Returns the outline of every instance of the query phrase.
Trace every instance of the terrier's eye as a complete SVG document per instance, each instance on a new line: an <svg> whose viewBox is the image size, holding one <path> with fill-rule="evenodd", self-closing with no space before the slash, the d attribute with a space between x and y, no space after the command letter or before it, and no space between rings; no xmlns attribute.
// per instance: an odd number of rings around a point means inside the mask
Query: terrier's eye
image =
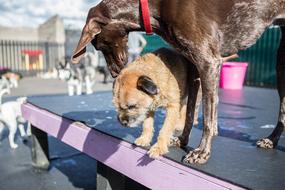
<svg viewBox="0 0 285 190"><path fill-rule="evenodd" d="M134 109L138 106L134 104L133 104L132 105L128 105L128 109Z"/></svg>

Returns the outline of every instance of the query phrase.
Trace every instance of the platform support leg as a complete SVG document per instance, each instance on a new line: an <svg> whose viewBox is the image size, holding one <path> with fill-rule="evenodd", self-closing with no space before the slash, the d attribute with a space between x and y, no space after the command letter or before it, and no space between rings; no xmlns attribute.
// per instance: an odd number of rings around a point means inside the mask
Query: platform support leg
<svg viewBox="0 0 285 190"><path fill-rule="evenodd" d="M149 189L140 184L127 177L122 174L103 164L99 162L97 162L97 190L131 190L136 189L143 190L147 190Z"/></svg>
<svg viewBox="0 0 285 190"><path fill-rule="evenodd" d="M31 134L32 132L31 141L31 149L32 163L33 167L40 169L47 170L48 170L50 164L49 159L49 154L48 139L48 134L39 129L31 125Z"/></svg>

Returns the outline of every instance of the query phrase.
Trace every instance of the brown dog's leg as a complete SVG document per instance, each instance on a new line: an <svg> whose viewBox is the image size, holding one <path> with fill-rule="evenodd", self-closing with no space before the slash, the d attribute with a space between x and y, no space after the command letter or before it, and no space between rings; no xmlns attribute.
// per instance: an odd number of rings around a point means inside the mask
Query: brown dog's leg
<svg viewBox="0 0 285 190"><path fill-rule="evenodd" d="M194 120L194 124L192 125L197 125L199 124L198 119L199 114L199 110L202 100L202 90L201 85L199 85L200 87L198 91L198 93L196 103L195 109ZM200 81L199 82L200 84Z"/></svg>
<svg viewBox="0 0 285 190"><path fill-rule="evenodd" d="M189 138L192 128L193 125L198 125L198 119L199 109L202 99L202 91L200 83L199 73L194 65L190 65L189 77L188 81L189 83L188 88L189 86L188 95L189 96L188 100L186 119L182 122L186 124L184 124L183 132L181 136L179 137L172 137L170 144L171 146L184 147L188 144ZM236 54L226 57L222 57L222 62L225 62L240 57ZM218 131L217 124L214 130L214 135L218 135ZM194 105L195 103L195 107L193 107ZM194 112L194 117L193 115Z"/></svg>
<svg viewBox="0 0 285 190"><path fill-rule="evenodd" d="M192 151L185 157L184 162L189 163L194 163L201 164L206 163L210 156L212 140L213 136L217 135L217 116L218 94L218 84L222 60L217 60L212 62L208 62L202 66L199 70L201 81L202 88L203 106L203 133L201 141L199 147Z"/></svg>
<svg viewBox="0 0 285 190"><path fill-rule="evenodd" d="M187 108L185 126L183 129L183 132L181 136L172 138L170 144L172 146L184 147L188 144L189 138L195 118L195 111L198 104L196 103L197 99L198 92L200 88L200 84L201 82L200 80L198 71L194 65L190 65L188 84L188 95Z"/></svg>
<svg viewBox="0 0 285 190"><path fill-rule="evenodd" d="M276 147L278 143L280 137L285 127L285 27L281 27L282 36L281 39L278 51L277 58L277 64L276 68L277 72L277 87L280 99L280 106L279 117L277 125L270 136L262 139L257 142L257 146L262 148L271 149Z"/></svg>

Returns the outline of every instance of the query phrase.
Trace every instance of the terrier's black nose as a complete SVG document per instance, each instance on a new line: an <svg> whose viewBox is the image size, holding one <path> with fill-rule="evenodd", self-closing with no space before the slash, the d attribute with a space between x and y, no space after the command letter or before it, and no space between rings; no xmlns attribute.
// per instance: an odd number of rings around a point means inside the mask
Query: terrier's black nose
<svg viewBox="0 0 285 190"><path fill-rule="evenodd" d="M121 117L117 116L118 120L122 125L126 127L128 123L129 120L128 117L124 116L126 117Z"/></svg>
<svg viewBox="0 0 285 190"><path fill-rule="evenodd" d="M124 120L123 122L122 120L122 124L125 126L127 126L128 122Z"/></svg>

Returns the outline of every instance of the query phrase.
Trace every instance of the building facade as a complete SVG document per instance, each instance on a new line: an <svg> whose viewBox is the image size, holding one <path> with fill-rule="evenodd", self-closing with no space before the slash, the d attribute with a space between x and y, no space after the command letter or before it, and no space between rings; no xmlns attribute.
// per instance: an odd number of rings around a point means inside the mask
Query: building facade
<svg viewBox="0 0 285 190"><path fill-rule="evenodd" d="M61 18L56 15L51 18L37 28L24 28L26 27L16 28L0 27L0 68L8 68L22 73L26 75L31 75L39 71L46 71L55 67L65 56L65 33L64 24Z"/></svg>

